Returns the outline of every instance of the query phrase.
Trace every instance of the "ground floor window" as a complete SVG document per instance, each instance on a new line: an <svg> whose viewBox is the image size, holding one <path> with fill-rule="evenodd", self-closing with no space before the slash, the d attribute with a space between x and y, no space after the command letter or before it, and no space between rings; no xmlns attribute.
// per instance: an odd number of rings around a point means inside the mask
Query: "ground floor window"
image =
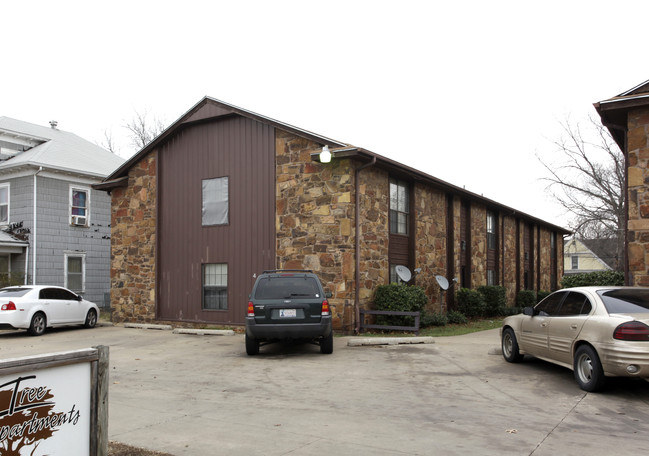
<svg viewBox="0 0 649 456"><path fill-rule="evenodd" d="M487 284L488 286L492 286L496 285L496 281L497 277L496 276L496 272L493 270L488 270L487 273Z"/></svg>
<svg viewBox="0 0 649 456"><path fill-rule="evenodd" d="M76 292L85 292L85 254L80 254L77 252L65 254L64 270L65 280L65 287Z"/></svg>
<svg viewBox="0 0 649 456"><path fill-rule="evenodd" d="M227 287L228 281L228 264L203 264L202 270L203 305L203 309L208 310L228 310L228 305L227 299L228 291Z"/></svg>

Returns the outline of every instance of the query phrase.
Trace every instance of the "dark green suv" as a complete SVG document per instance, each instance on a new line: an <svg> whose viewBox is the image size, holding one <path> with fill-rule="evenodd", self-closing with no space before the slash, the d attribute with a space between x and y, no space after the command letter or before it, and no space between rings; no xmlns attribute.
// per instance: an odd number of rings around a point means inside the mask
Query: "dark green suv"
<svg viewBox="0 0 649 456"><path fill-rule="evenodd" d="M276 270L265 271L257 277L250 296L246 320L246 351L248 355L258 354L260 345L283 340L300 340L318 343L321 353L328 354L333 353L333 338L331 313L327 299L331 297L331 293L325 293L320 280L312 271L300 270Z"/></svg>

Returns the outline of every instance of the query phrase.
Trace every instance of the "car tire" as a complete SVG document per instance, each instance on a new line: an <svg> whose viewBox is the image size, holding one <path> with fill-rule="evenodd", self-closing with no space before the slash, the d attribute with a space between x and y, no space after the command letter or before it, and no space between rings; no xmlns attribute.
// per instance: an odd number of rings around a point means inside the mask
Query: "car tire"
<svg viewBox="0 0 649 456"><path fill-rule="evenodd" d="M28 329L28 333L33 336L41 336L45 332L46 326L46 318L45 314L41 312L37 312L32 317L30 325Z"/></svg>
<svg viewBox="0 0 649 456"><path fill-rule="evenodd" d="M516 363L522 361L523 357L520 353L516 337L513 329L507 327L503 332L501 343L502 352L504 359L508 362L512 363Z"/></svg>
<svg viewBox="0 0 649 456"><path fill-rule="evenodd" d="M331 331L328 336L324 337L320 342L320 350L322 354L332 354L333 352L333 331Z"/></svg>
<svg viewBox="0 0 649 456"><path fill-rule="evenodd" d="M96 326L97 322L97 313L94 309L90 309L87 314L86 319L84 325L85 328L93 328Z"/></svg>
<svg viewBox="0 0 649 456"><path fill-rule="evenodd" d="M259 341L253 338L248 336L246 333L245 337L246 353L251 356L256 355L259 353Z"/></svg>
<svg viewBox="0 0 649 456"><path fill-rule="evenodd" d="M575 352L573 368L575 379L581 389L590 392L598 391L604 388L606 381L600 360L594 348L588 345L582 345Z"/></svg>

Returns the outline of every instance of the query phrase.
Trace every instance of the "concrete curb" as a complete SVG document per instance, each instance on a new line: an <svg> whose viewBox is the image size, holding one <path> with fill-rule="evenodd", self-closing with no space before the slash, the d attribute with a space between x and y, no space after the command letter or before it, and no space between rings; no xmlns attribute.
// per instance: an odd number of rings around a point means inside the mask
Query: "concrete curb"
<svg viewBox="0 0 649 456"><path fill-rule="evenodd" d="M228 336L234 336L235 332L232 330L217 330L201 329L181 328L177 328L173 330L173 334L182 334L203 335L207 335Z"/></svg>
<svg viewBox="0 0 649 456"><path fill-rule="evenodd" d="M431 344L435 343L433 337L374 337L370 338L353 338L348 341L348 346L360 346L383 345L415 344Z"/></svg>
<svg viewBox="0 0 649 456"><path fill-rule="evenodd" d="M170 325L150 324L127 323L124 323L124 328L148 329L155 330L171 330L174 328Z"/></svg>

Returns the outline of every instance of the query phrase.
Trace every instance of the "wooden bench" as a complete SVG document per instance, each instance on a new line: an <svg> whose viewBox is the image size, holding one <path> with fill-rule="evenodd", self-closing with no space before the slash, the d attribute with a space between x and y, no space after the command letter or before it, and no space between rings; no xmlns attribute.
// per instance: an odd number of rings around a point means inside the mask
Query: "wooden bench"
<svg viewBox="0 0 649 456"><path fill-rule="evenodd" d="M360 318L359 319L359 332L361 332L365 329L385 329L390 330L413 331L418 335L420 326L420 312L383 311L369 310L363 309L359 309ZM377 315L400 316L411 316L415 317L415 321L414 326L397 326L373 324L365 324L365 315Z"/></svg>

